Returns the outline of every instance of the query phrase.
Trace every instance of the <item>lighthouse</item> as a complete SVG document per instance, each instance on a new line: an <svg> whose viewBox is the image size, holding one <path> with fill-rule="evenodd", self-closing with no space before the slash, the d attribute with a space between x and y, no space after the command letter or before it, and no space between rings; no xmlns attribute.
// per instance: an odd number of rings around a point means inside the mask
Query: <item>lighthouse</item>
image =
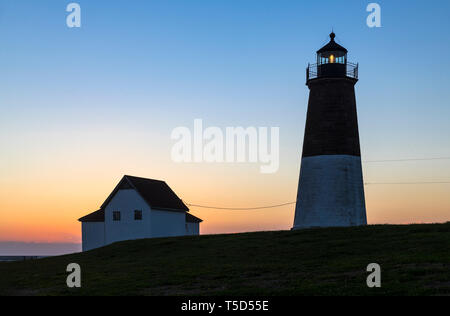
<svg viewBox="0 0 450 316"><path fill-rule="evenodd" d="M310 91L304 140L294 224L293 230L317 227L343 227L367 225L363 177L355 93L355 86L358 80L358 64L350 63L347 59L348 50L335 42L335 33L330 33L330 42L317 52L317 63L308 65L306 73L307 85Z"/></svg>

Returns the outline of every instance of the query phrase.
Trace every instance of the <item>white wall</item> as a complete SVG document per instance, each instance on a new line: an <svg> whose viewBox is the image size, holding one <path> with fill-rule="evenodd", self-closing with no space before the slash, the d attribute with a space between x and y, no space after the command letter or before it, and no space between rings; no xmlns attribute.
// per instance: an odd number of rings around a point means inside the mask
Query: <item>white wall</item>
<svg viewBox="0 0 450 316"><path fill-rule="evenodd" d="M199 228L200 224L198 223L192 223L188 222L187 224L186 222L186 235L199 235L200 233Z"/></svg>
<svg viewBox="0 0 450 316"><path fill-rule="evenodd" d="M82 250L87 251L104 246L105 242L105 222L82 222Z"/></svg>
<svg viewBox="0 0 450 316"><path fill-rule="evenodd" d="M121 241L160 237L172 237L188 235L199 235L199 223L186 223L186 212L175 212L151 209L139 194L133 189L123 189L118 191L105 208L105 223L82 223L83 243L83 251L85 251L104 246L116 242ZM142 220L137 222L134 218L134 210L142 210ZM118 210L121 214L121 221L113 221L113 212Z"/></svg>
<svg viewBox="0 0 450 316"><path fill-rule="evenodd" d="M186 214L183 212L172 212L156 210L152 210L152 218L151 225L152 237L167 237L182 236L186 235L186 229L185 225L186 221Z"/></svg>
<svg viewBox="0 0 450 316"><path fill-rule="evenodd" d="M122 189L117 192L106 207L105 212L105 228L106 244L110 244L119 241L141 239L151 237L151 209L138 193L133 189ZM142 210L142 220L137 222L134 218L134 210ZM113 221L113 211L121 211L121 221Z"/></svg>

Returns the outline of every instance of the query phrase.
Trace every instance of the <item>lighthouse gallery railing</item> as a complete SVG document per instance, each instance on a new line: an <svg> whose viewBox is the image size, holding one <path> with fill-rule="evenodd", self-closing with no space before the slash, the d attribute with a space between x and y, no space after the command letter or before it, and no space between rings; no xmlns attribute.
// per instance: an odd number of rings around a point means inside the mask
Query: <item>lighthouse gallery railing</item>
<svg viewBox="0 0 450 316"><path fill-rule="evenodd" d="M319 76L319 66L323 65L325 64L319 64L315 63L317 64L311 64L307 67L306 71L306 75L307 81L318 78ZM345 72L347 77L351 78L358 79L358 73L359 65L354 63L348 62L345 64L346 68Z"/></svg>

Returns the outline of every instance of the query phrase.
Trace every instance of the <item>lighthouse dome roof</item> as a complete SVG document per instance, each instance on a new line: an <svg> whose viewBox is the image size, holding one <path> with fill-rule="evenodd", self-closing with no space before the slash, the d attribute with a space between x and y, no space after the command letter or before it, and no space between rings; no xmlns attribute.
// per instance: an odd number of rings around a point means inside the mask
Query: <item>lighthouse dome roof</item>
<svg viewBox="0 0 450 316"><path fill-rule="evenodd" d="M330 42L323 47L319 50L318 49L317 54L321 54L321 53L333 51L334 52L338 51L342 52L346 54L348 52L347 49L340 45L335 42L335 36L336 36L334 32L333 31L330 35Z"/></svg>

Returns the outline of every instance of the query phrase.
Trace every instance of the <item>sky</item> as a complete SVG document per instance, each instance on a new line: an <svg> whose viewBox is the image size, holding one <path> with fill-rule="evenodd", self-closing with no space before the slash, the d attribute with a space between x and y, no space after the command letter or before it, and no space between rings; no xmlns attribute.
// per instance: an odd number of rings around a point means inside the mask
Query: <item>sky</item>
<svg viewBox="0 0 450 316"><path fill-rule="evenodd" d="M165 180L184 201L194 204L240 207L280 204L295 201L297 189L308 96L305 78L306 65L315 61L315 51L328 42L330 30L335 30L337 42L349 49L349 60L360 64L360 78L356 90L364 175L366 195L369 224L398 224L444 222L450 220L450 184L417 184L387 185L381 183L450 181L450 160L435 160L370 163L366 161L418 158L450 157L450 65L448 36L450 4L447 0L423 1L377 1L381 7L382 28L369 28L366 23L368 1L230 0L77 1L81 7L82 28L67 28L66 23L68 0L0 0L0 242L49 243L80 243L82 227L76 219L98 209L124 174ZM175 163L171 158L171 132L180 125L193 129L194 119L202 119L205 126L230 127L280 127L280 168L276 174L261 174L257 164ZM291 229L295 206L289 206L260 211L221 211L192 208L191 212L205 220L201 227L202 234Z"/></svg>

